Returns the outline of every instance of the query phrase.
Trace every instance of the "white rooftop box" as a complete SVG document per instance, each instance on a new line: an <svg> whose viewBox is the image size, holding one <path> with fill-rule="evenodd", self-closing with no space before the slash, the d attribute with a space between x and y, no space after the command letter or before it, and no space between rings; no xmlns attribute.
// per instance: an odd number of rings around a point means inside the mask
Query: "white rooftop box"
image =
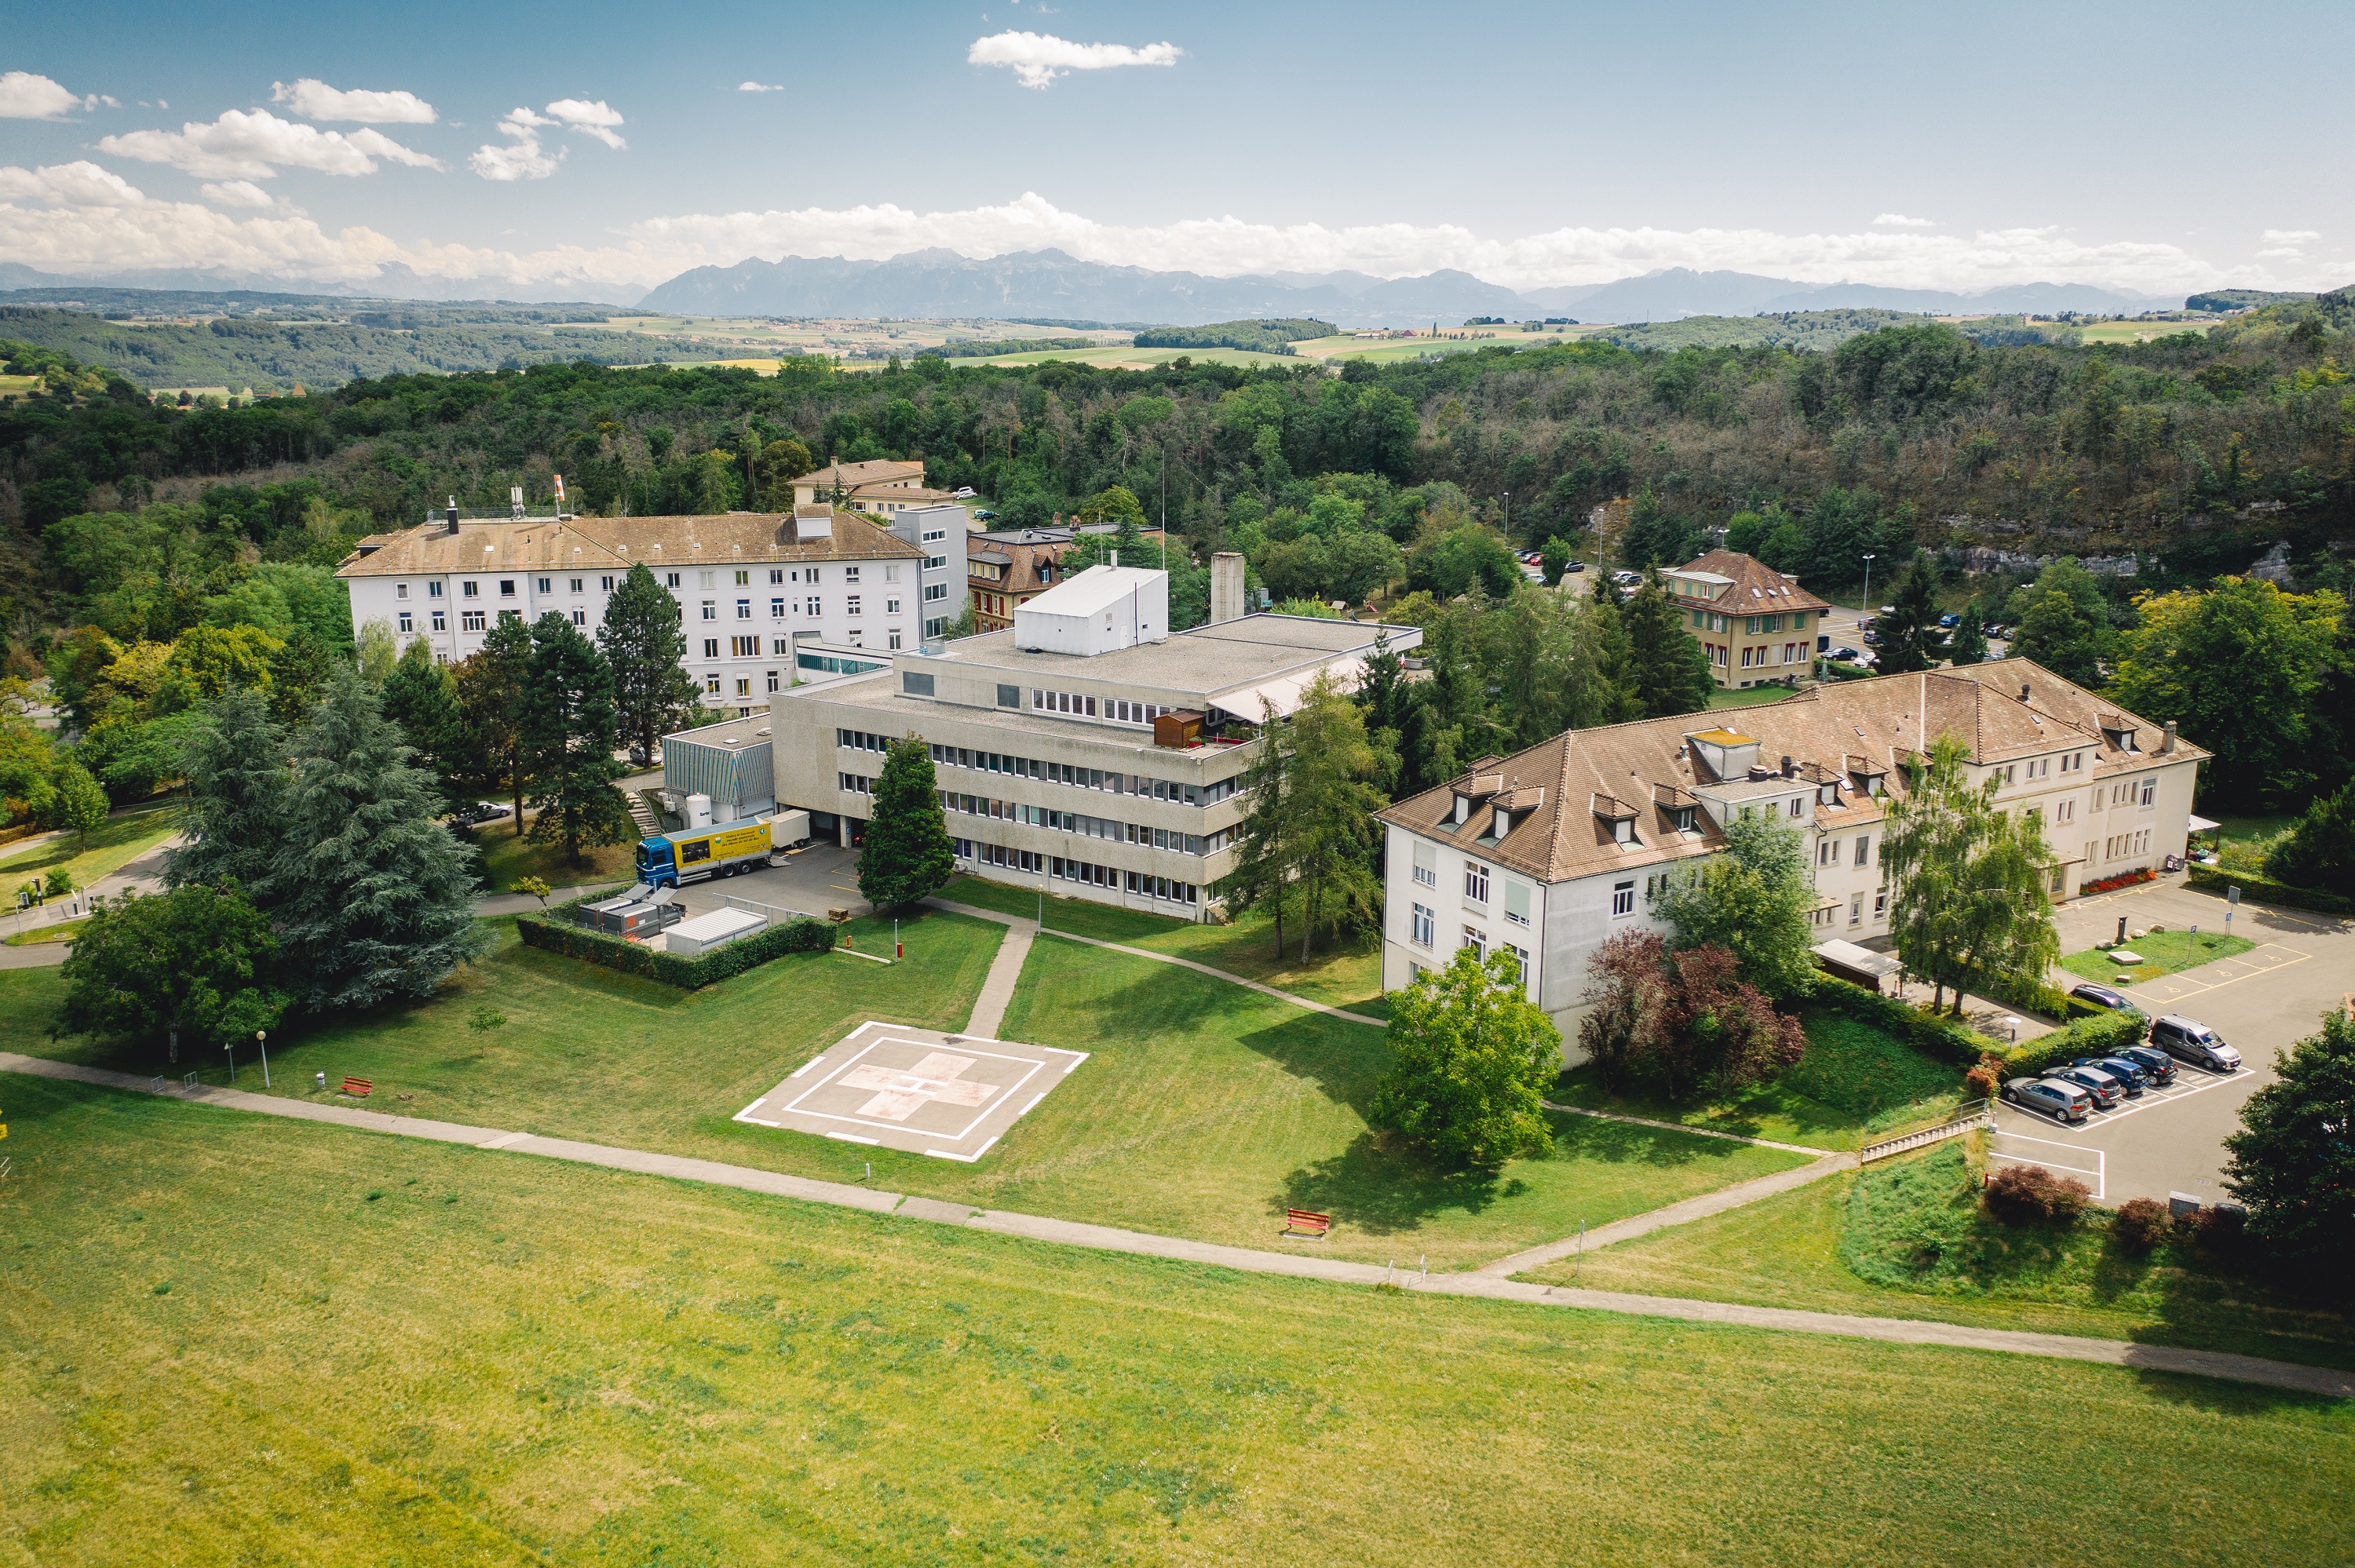
<svg viewBox="0 0 2355 1568"><path fill-rule="evenodd" d="M764 917L744 910L725 907L684 921L665 932L665 948L668 952L693 957L763 928L767 923Z"/></svg>
<svg viewBox="0 0 2355 1568"><path fill-rule="evenodd" d="M1016 608L1015 645L1025 651L1090 656L1165 639L1168 636L1168 578L1164 570L1099 565L1069 578Z"/></svg>

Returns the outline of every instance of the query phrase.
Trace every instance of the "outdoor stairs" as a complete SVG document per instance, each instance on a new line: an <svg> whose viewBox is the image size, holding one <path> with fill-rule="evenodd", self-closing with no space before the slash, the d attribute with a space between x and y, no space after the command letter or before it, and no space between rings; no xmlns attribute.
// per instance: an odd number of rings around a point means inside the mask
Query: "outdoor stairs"
<svg viewBox="0 0 2355 1568"><path fill-rule="evenodd" d="M641 791L632 789L624 794L631 816L640 831L642 838L659 836L661 830L659 823Z"/></svg>
<svg viewBox="0 0 2355 1568"><path fill-rule="evenodd" d="M1992 1128L1994 1121L1992 1102L1983 1099L1962 1106L1949 1119L1940 1125L1914 1130L1863 1147L1859 1153L1859 1165L1923 1148L1977 1128Z"/></svg>

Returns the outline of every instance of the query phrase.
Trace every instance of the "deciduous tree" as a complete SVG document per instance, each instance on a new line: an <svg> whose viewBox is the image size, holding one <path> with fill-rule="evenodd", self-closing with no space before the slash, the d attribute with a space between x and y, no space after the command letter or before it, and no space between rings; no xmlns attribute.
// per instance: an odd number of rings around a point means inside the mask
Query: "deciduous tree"
<svg viewBox="0 0 2355 1568"><path fill-rule="evenodd" d="M1814 972L1813 935L1808 917L1815 901L1800 833L1770 812L1737 814L1722 827L1728 848L1690 871L1671 872L1652 903L1653 914L1674 927L1673 948L1679 950L1715 945L1733 954L1742 976L1770 996L1786 998L1805 994Z"/></svg>
<svg viewBox="0 0 2355 1568"><path fill-rule="evenodd" d="M218 1044L225 1038L274 1026L288 1000L270 986L270 966L279 948L265 916L234 883L185 885L161 895L131 894L100 901L76 938L59 973L68 989L56 1027L64 1033L170 1038L176 1061L179 1037L187 1034L192 1044Z"/></svg>
<svg viewBox="0 0 2355 1568"><path fill-rule="evenodd" d="M1469 947L1459 949L1444 969L1425 971L1391 997L1389 1034L1394 1063L1377 1083L1368 1113L1369 1123L1392 1132L1443 1167L1491 1175L1515 1156L1548 1148L1551 1139L1541 1101L1561 1066L1560 1034L1548 1015L1527 998L1527 981L1510 954L1499 952L1485 960Z"/></svg>
<svg viewBox="0 0 2355 1568"><path fill-rule="evenodd" d="M1907 970L1934 983L1934 1012L1951 987L1957 1013L1965 993L2001 976L2040 979L2059 956L2047 890L2053 858L2042 840L2041 819L2031 812L2008 813L1995 806L1996 779L1976 787L1969 782L1965 747L1950 735L1934 740L1927 763L1908 767L1906 796L1891 804L1881 850L1882 867L1892 892L1891 937Z"/></svg>
<svg viewBox="0 0 2355 1568"><path fill-rule="evenodd" d="M77 834L78 849L87 851L89 833L104 822L111 810L106 793L94 777L77 761L68 761L57 770L50 819L54 826Z"/></svg>
<svg viewBox="0 0 2355 1568"><path fill-rule="evenodd" d="M1805 1051L1805 1033L1796 1018L1777 1012L1760 990L1737 977L1734 955L1714 945L1673 950L1658 931L1625 931L1607 940L1591 960L1579 1041L1607 1086L1630 1074L1656 1076L1672 1100L1705 1085L1722 1089L1740 1088L1797 1063Z"/></svg>
<svg viewBox="0 0 2355 1568"><path fill-rule="evenodd" d="M2297 1043L2275 1064L2275 1081L2257 1089L2243 1106L2242 1129L2226 1139L2225 1187L2249 1210L2248 1231L2295 1269L2315 1280L2342 1287L2355 1277L2348 1238L2355 1230L2355 1016L2338 1007L2323 1016L2320 1032Z"/></svg>

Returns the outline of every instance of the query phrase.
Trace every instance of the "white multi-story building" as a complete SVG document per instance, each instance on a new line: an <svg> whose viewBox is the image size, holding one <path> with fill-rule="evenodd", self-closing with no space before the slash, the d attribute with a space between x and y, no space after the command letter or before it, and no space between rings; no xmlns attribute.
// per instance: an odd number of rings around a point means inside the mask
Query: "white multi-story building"
<svg viewBox="0 0 2355 1568"><path fill-rule="evenodd" d="M1465 947L1514 953L1530 993L1572 1041L1591 957L1615 932L1652 923L1652 901L1671 874L1725 848L1721 825L1736 815L1765 810L1801 831L1817 895L1811 918L1818 938L1870 944L1890 934L1890 895L1880 861L1887 803L1906 789L1901 763L1950 735L1963 743L1972 782L1996 781L2001 808L2040 815L2053 859L2050 896L2062 902L2086 885L2142 869L2185 852L2197 766L2208 754L2026 660L1812 687L1781 702L1741 709L1739 731L1691 715L1570 732L1508 758L1483 758L1462 777L1386 809L1384 988L1395 990Z"/></svg>
<svg viewBox="0 0 2355 1568"><path fill-rule="evenodd" d="M610 598L634 565L645 564L676 599L687 642L684 665L703 688L706 705L750 714L820 666L825 655L804 655L803 643L889 653L938 636L964 612L966 588L965 514L955 504L911 508L881 519L813 503L787 515L749 513L644 518L572 516L464 518L453 509L412 529L365 538L337 571L350 590L355 631L371 620L382 620L403 647L421 639L447 663L479 651L490 627L504 618L531 622L553 609L593 637Z"/></svg>

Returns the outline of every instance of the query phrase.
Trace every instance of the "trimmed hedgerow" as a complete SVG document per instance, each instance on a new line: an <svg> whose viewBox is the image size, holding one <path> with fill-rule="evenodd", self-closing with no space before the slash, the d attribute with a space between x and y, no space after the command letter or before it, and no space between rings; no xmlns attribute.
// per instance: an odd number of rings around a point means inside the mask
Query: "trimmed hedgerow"
<svg viewBox="0 0 2355 1568"><path fill-rule="evenodd" d="M2256 902L2342 915L2355 914L2355 899L2331 893L2292 885L2258 874L2194 863L2189 867L2188 885L2195 890L2223 896L2230 886L2240 885L2245 897Z"/></svg>
<svg viewBox="0 0 2355 1568"><path fill-rule="evenodd" d="M828 950L835 945L836 927L826 922L806 918L773 926L694 958L662 951L579 926L565 917L573 906L565 904L541 915L527 915L517 919L518 936L526 945L692 991L745 972L773 959L792 952Z"/></svg>

